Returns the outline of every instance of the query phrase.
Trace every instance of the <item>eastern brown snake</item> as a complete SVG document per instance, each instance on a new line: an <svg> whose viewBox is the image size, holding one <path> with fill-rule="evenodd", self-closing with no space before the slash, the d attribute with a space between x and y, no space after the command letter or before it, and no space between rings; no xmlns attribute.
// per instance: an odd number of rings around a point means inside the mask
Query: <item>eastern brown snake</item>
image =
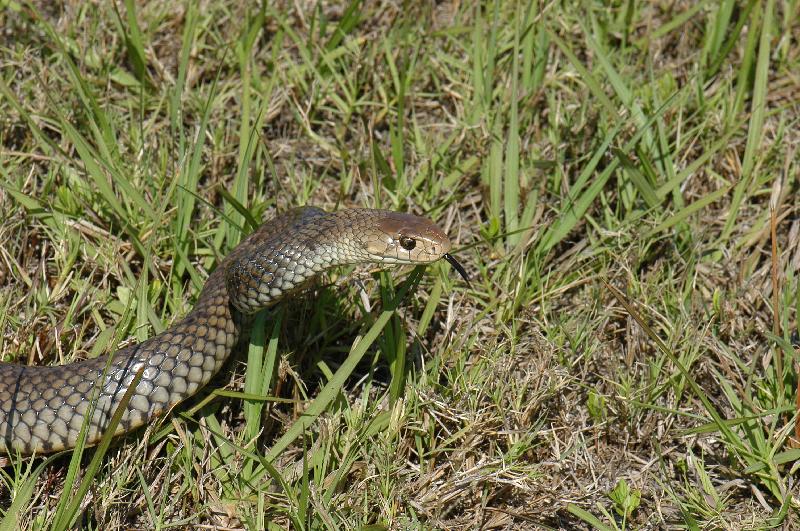
<svg viewBox="0 0 800 531"><path fill-rule="evenodd" d="M0 453L41 454L72 448L90 409L90 397L96 396L93 413L88 422L87 445L96 444L137 372L141 370L142 375L116 429L115 435L130 431L165 413L176 404L193 395L212 378L230 355L241 334L243 317L275 303L320 272L338 265L372 262L379 263L422 264L445 258L466 278L462 268L449 254L450 242L443 231L425 218L381 210L354 209L328 213L315 207L302 207L288 212L267 222L240 243L210 275L193 309L164 332L138 344L128 346L110 355L79 361L61 366L26 366L0 362Z"/></svg>

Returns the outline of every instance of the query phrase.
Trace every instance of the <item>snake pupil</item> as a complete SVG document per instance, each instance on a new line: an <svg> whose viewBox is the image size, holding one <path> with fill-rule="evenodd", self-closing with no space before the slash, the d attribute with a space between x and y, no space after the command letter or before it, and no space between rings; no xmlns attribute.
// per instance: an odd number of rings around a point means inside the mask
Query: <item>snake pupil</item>
<svg viewBox="0 0 800 531"><path fill-rule="evenodd" d="M403 248L404 249L410 251L414 249L416 245L416 243L415 239L408 237L401 237L400 240L400 244Z"/></svg>

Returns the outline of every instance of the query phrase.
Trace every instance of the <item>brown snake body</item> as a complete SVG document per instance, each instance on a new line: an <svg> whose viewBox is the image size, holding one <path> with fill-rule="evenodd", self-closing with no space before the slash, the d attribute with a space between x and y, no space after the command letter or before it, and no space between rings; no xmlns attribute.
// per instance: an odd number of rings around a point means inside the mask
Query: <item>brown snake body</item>
<svg viewBox="0 0 800 531"><path fill-rule="evenodd" d="M142 368L142 376L114 433L125 433L145 424L197 392L220 368L230 355L240 336L242 317L272 305L316 274L333 266L366 262L387 263L429 263L444 257L464 275L463 270L448 253L451 244L443 231L425 218L381 210L354 209L329 213L313 207L304 207L287 212L266 223L240 243L210 275L193 309L182 319L163 332L141 343L126 347L110 355L59 366L26 366L0 362L0 452L30 455L47 453L75 447L83 422L88 421L87 445L96 444L137 372ZM93 393L96 397L92 416L87 419Z"/></svg>

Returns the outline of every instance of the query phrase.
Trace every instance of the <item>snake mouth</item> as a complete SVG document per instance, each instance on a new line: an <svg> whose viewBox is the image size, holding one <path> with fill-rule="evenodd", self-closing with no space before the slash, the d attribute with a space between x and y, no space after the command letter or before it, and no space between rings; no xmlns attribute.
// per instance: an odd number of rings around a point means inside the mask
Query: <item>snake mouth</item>
<svg viewBox="0 0 800 531"><path fill-rule="evenodd" d="M449 253L445 253L443 256L444 259L451 264L451 265L459 274L464 280L469 288L471 289L471 286L468 275L462 265Z"/></svg>

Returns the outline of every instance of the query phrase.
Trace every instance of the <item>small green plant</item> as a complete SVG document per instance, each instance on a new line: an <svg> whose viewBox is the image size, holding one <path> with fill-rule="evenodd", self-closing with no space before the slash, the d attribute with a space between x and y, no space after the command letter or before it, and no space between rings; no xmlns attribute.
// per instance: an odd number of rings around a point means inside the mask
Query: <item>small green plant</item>
<svg viewBox="0 0 800 531"><path fill-rule="evenodd" d="M627 529L628 521L640 504L641 498L641 491L637 489L631 489L625 479L619 479L614 488L608 495L613 504L613 511L617 514L616 518L608 509L598 502L595 506L604 518L605 522L593 514L573 504L567 506L568 511L593 527L601 531L621 531Z"/></svg>
<svg viewBox="0 0 800 531"><path fill-rule="evenodd" d="M624 479L620 479L609 495L609 497L614 504L614 508L616 512L622 519L622 527L625 528L627 522L639 505L641 500L641 491L637 489L631 489Z"/></svg>
<svg viewBox="0 0 800 531"><path fill-rule="evenodd" d="M586 405L590 416L595 423L598 424L606 420L607 413L605 396L599 393L595 390L591 389L588 394Z"/></svg>

